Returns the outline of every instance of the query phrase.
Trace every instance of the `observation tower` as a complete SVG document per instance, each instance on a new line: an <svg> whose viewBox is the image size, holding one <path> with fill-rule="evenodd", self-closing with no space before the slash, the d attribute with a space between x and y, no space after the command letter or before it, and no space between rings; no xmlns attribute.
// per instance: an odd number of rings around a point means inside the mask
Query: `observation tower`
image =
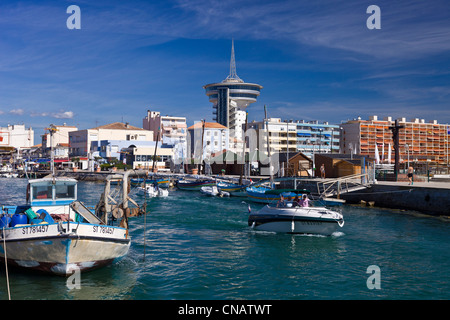
<svg viewBox="0 0 450 320"><path fill-rule="evenodd" d="M245 123L246 115L245 109L252 103L256 102L257 98L260 94L260 90L263 88L261 85L252 83L247 83L238 77L236 70L236 66L234 48L234 41L232 40L230 71L229 75L221 82L208 84L202 87L206 90L206 94L213 105L214 110L213 113L213 120L229 128L230 132L230 138L234 137L241 140L242 138L242 125Z"/></svg>

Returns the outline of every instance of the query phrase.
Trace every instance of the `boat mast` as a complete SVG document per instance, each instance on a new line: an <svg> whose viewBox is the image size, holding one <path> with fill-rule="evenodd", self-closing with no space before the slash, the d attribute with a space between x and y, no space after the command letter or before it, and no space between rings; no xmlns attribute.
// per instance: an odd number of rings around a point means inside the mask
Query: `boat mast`
<svg viewBox="0 0 450 320"><path fill-rule="evenodd" d="M269 164L270 182L272 188L274 182L273 179L272 165L270 149L269 140L268 124L267 111L266 105L264 105L265 121L266 129L267 145L267 149L269 160Z"/></svg>
<svg viewBox="0 0 450 320"><path fill-rule="evenodd" d="M200 161L198 170L200 174L203 166L203 161L204 145L203 147L204 141L204 137L205 123L205 119L202 119L202 129L201 144L201 148Z"/></svg>
<svg viewBox="0 0 450 320"><path fill-rule="evenodd" d="M242 136L243 145L242 154L242 159L243 163L241 165L241 172L239 182L240 185L244 184L243 183L243 176L245 175L245 171L246 161L245 156L246 142L245 135L247 130L247 126L248 112L246 112L245 125L244 130Z"/></svg>
<svg viewBox="0 0 450 320"><path fill-rule="evenodd" d="M154 173L155 163L157 151L158 144L159 140L160 132L160 128L159 126L157 136L155 149L154 154L152 168L152 173ZM144 187L145 185L145 181L144 182ZM145 180L145 178L143 179Z"/></svg>
<svg viewBox="0 0 450 320"><path fill-rule="evenodd" d="M54 158L53 139L53 134L57 131L56 127L52 124L51 123L49 128L46 129L49 131L50 137L51 156L51 164L50 162L51 168L51 174L53 178L53 183L55 183L55 173Z"/></svg>

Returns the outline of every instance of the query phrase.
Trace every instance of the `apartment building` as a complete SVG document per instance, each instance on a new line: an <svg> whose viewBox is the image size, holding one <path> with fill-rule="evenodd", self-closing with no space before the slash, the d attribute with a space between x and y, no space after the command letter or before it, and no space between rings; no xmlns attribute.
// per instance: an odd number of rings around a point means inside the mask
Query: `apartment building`
<svg viewBox="0 0 450 320"><path fill-rule="evenodd" d="M398 124L402 127L399 131L400 162L410 161L419 162L428 162L436 164L448 164L448 159L449 139L450 137L448 124L438 124L437 120L426 122L424 119L414 118L409 121L403 117L398 119ZM382 120L378 119L378 116L374 115L367 120L357 119L351 120L341 124L342 132L340 143L340 152L350 154L350 153L367 155L376 158L377 154L381 162L394 162L394 155L392 133L390 127L394 125L395 121L390 117L386 117Z"/></svg>
<svg viewBox="0 0 450 320"><path fill-rule="evenodd" d="M190 158L194 159L195 163L200 163L201 159L206 161L211 158L211 155L217 152L229 149L229 132L228 128L218 123L206 122L199 121L188 128L188 150L190 153Z"/></svg>
<svg viewBox="0 0 450 320"><path fill-rule="evenodd" d="M116 140L129 141L129 145L131 145L137 141L153 141L153 132L145 129L132 126L127 123L116 122L94 128L69 132L69 140L71 151L70 156L87 156L88 154L92 154L99 151L100 141L107 140Z"/></svg>
<svg viewBox="0 0 450 320"><path fill-rule="evenodd" d="M32 128L26 129L25 125L9 125L6 127L0 127L0 147L12 147L17 149L28 148L32 147L34 144L34 132Z"/></svg>
<svg viewBox="0 0 450 320"><path fill-rule="evenodd" d="M143 128L147 130L153 131L153 140L156 141L159 132L159 141L164 144L173 146L174 157L174 161L181 163L183 158L185 158L187 154L187 130L186 117L172 116L162 116L160 112L147 110L147 114L143 121Z"/></svg>
<svg viewBox="0 0 450 320"><path fill-rule="evenodd" d="M45 134L41 136L42 146L42 150L44 155L49 157L51 156L50 152L52 147L54 148L54 154L56 158L68 158L70 150L69 137L69 133L73 131L77 131L79 129L74 126L69 126L64 123L63 125L54 125L53 127L54 131L52 139L50 136L50 132L46 132Z"/></svg>
<svg viewBox="0 0 450 320"><path fill-rule="evenodd" d="M267 121L251 122L248 127L255 130L259 141L258 149L266 152L267 148L267 131L269 138L269 144L271 153L279 152L280 153L294 153L301 152L312 159L314 153L330 153L339 151L339 125L332 125L327 122L296 120L286 120L282 121L281 118L269 118Z"/></svg>

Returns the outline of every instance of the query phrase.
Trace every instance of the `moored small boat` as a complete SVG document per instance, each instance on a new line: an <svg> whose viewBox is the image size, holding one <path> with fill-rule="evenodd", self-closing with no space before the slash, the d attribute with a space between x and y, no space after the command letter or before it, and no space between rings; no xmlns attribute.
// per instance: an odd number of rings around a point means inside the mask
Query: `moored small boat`
<svg viewBox="0 0 450 320"><path fill-rule="evenodd" d="M204 179L206 180L178 180L176 184L177 187L182 190L199 190L202 188L200 187L216 185L216 181L208 179Z"/></svg>
<svg viewBox="0 0 450 320"><path fill-rule="evenodd" d="M138 191L141 195L146 195L150 197L165 197L169 196L169 191L166 189L159 188L159 185L149 184L144 184L146 185L137 187Z"/></svg>
<svg viewBox="0 0 450 320"><path fill-rule="evenodd" d="M112 211L105 211L102 219L77 199L77 180L68 178L44 178L29 181L27 188L27 201L25 205L9 206L2 206L0 252L1 262L7 261L8 265L19 267L26 269L65 276L69 276L76 270L85 271L101 267L125 256L128 252L131 241L128 232L128 221L126 215L118 215L117 212L124 212L128 207L124 204L122 208L117 207L116 214ZM108 203L108 199L105 198L102 209L113 208ZM124 183L124 197L128 194L126 187L127 183ZM105 189L105 195L110 182L108 177ZM108 219L110 215L115 215L115 219Z"/></svg>
<svg viewBox="0 0 450 320"><path fill-rule="evenodd" d="M211 186L207 186L201 187L200 192L202 193L210 196L229 197L230 195L228 192L224 191L223 191L215 185Z"/></svg>
<svg viewBox="0 0 450 320"><path fill-rule="evenodd" d="M247 197L247 194L246 189L249 185L244 185L236 184L229 182L228 182L221 181L217 183L217 185L220 189L221 190L227 192L232 196L243 197Z"/></svg>
<svg viewBox="0 0 450 320"><path fill-rule="evenodd" d="M169 179L165 178L158 178L150 179L149 178L145 179L145 181L146 184L153 184L157 183L159 188L169 188L170 184L170 183ZM131 180L130 178L131 185L141 185L144 181L144 179L142 178L132 178Z"/></svg>

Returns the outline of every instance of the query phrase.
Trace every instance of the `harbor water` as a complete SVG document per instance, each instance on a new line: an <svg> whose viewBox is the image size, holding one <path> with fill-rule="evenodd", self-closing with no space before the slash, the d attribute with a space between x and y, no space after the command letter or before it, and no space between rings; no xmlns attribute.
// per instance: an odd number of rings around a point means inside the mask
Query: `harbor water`
<svg viewBox="0 0 450 320"><path fill-rule="evenodd" d="M342 299L450 299L450 219L433 217L405 211L344 205L338 209L344 215L345 226L329 237L281 234L254 231L247 225L248 207L243 200L251 204L252 211L263 207L241 198L212 198L195 191L183 191L171 188L169 197L148 200L148 215L130 219L131 248L127 257L107 267L82 274L80 289L69 289L66 278L46 275L40 275L9 269L9 283L12 300L61 299L191 300L245 299L250 300ZM0 179L0 205L12 205L24 202L27 181L23 179ZM103 185L95 182L79 182L78 199L94 207L103 191ZM5 269L0 268L0 299L8 299ZM144 200L136 196L137 201Z"/></svg>

